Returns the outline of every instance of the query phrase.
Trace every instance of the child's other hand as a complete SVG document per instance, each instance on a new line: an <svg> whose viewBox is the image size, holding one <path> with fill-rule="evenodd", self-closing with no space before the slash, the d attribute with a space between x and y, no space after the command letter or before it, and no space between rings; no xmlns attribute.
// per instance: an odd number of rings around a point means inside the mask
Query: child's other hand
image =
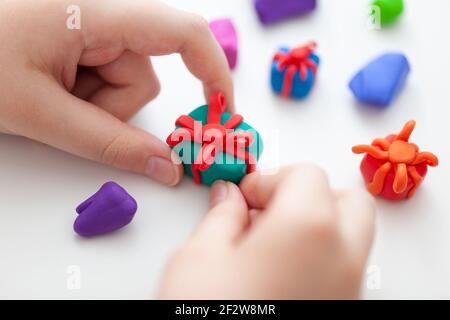
<svg viewBox="0 0 450 320"><path fill-rule="evenodd" d="M211 191L211 210L192 238L172 259L167 269L160 293L160 298L177 299L274 299L357 298L372 241L374 224L374 202L366 192L334 191L330 188L327 178L323 171L313 166L304 165L284 168L277 175L263 175L258 172L245 177L239 188L231 183L216 182Z"/></svg>
<svg viewBox="0 0 450 320"><path fill-rule="evenodd" d="M180 53L189 71L203 82L206 96L218 90L225 92L228 101L233 102L232 82L227 63L223 53L209 30L207 22L201 17L169 7L157 1L141 0L107 0L103 1L81 0L43 0L39 1L19 0L1 0L0 5L0 132L27 137L85 158L146 175L168 185L177 184L182 176L182 167L171 162L171 149L153 135L124 123L146 103L156 97L159 91L159 82L148 57ZM66 11L70 5L78 5L81 10L81 30L71 30L65 25L69 15Z"/></svg>

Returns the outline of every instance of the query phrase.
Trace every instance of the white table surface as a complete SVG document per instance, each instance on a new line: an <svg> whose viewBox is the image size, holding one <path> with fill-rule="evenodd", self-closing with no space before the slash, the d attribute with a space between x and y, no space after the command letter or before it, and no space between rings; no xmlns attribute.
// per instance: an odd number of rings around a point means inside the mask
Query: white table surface
<svg viewBox="0 0 450 320"><path fill-rule="evenodd" d="M425 184L412 201L397 203L378 201L377 231L375 243L369 263L380 272L380 286L372 289L363 283L363 298L450 298L450 186L449 109L448 96L449 92L450 50L448 38L450 1L444 0L407 1L407 9L401 21L393 27L382 31L369 30L366 25L366 2L358 0L322 0L315 14L265 28L259 23L250 0L172 0L167 2L182 8L200 13L209 18L228 16L234 19L239 32L240 42L239 66L234 75L238 111L265 137L266 147L261 166L266 168L294 162L313 161L328 170L332 186L345 188L364 187L358 168L361 157L351 154L351 145L370 142L372 138L398 131L407 119L419 121L412 139L424 149L435 152L441 160L440 166L430 170ZM142 177L113 169L78 158L22 138L0 135L0 298L150 298L154 296L164 265L173 251L182 244L202 218L207 208L208 188L196 186L187 178L176 188L170 189ZM153 59L162 83L162 94L131 121L164 139L172 129L176 118L203 103L201 86L185 69L177 55ZM392 106L384 111L358 106L347 88L347 82L354 72L371 58L386 50L402 50L410 59L412 72L404 90ZM139 210L132 224L119 232L88 240L76 236L72 229L76 205L97 190L101 184L112 179L124 186L139 202ZM274 97L268 87L268 70L272 54L280 44L294 45L317 39L322 62L315 90L307 101L300 103L287 102ZM68 268L73 265L80 269L80 289L68 289Z"/></svg>

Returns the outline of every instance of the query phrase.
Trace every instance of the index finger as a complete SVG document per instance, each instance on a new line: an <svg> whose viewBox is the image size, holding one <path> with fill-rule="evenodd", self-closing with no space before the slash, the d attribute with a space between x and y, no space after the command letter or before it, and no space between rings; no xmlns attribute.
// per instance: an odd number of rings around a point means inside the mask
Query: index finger
<svg viewBox="0 0 450 320"><path fill-rule="evenodd" d="M173 8L158 1L142 1L134 1L131 6L124 1L115 1L112 9L102 13L98 6L90 6L86 4L95 13L85 18L90 28L86 27L87 39L115 47L119 42L123 50L127 49L139 54L156 56L177 53L181 54L183 60L189 71L203 83L204 91L207 102L212 94L218 91L222 91L227 99L229 111L234 111L234 95L231 75L225 55L209 28L208 22L200 16Z"/></svg>

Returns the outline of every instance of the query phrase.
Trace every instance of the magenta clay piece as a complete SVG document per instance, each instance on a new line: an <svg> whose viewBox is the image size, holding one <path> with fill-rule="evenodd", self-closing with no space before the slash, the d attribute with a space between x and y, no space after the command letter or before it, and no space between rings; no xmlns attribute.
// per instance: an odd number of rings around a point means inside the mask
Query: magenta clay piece
<svg viewBox="0 0 450 320"><path fill-rule="evenodd" d="M229 66L231 70L235 69L237 64L238 48L238 41L236 29L231 19L227 18L223 18L221 19L215 19L210 22L210 28L218 42L224 51L225 54L228 61Z"/></svg>

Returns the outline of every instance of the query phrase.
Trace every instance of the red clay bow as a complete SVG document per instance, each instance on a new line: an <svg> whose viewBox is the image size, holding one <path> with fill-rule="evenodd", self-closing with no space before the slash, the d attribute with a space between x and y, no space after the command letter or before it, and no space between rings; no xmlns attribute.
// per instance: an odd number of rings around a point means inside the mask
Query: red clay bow
<svg viewBox="0 0 450 320"><path fill-rule="evenodd" d="M254 156L245 149L254 143L254 135L248 131L234 131L234 129L242 123L243 117L239 115L234 115L223 125L220 123L221 117L226 107L226 103L224 95L220 92L211 96L208 108L207 122L205 125L189 116L184 115L179 117L176 121L176 126L182 127L175 130L167 139L167 144L172 147L176 146L184 140L192 141L201 144L202 147L195 161L191 165L193 176L195 183L200 184L201 180L200 171L206 171L214 162L217 155L221 152L230 154L239 159L245 161L247 168L247 174L256 171L256 160Z"/></svg>
<svg viewBox="0 0 450 320"><path fill-rule="evenodd" d="M312 41L304 46L295 48L287 53L280 51L275 54L274 59L275 61L279 61L278 67L278 71L280 72L287 68L284 78L282 92L282 96L289 97L292 91L293 79L296 72L300 72L300 78L303 82L307 80L307 71L309 67L315 75L317 71L317 63L310 58L311 54L315 49L318 45Z"/></svg>

